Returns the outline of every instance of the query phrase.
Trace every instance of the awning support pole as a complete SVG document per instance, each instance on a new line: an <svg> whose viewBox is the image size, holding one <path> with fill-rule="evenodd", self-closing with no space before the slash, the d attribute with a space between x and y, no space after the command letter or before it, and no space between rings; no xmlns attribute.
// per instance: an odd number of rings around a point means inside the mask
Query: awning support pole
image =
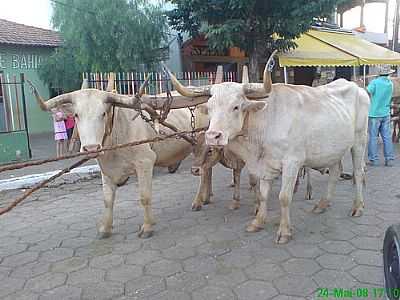
<svg viewBox="0 0 400 300"><path fill-rule="evenodd" d="M356 75L356 68L357 67L353 66L353 75L354 79L352 80L356 81L357 80Z"/></svg>
<svg viewBox="0 0 400 300"><path fill-rule="evenodd" d="M285 65L284 70L284 83L287 84L288 82L287 73L287 69Z"/></svg>
<svg viewBox="0 0 400 300"><path fill-rule="evenodd" d="M366 83L366 65L364 65L363 68L363 83L365 89Z"/></svg>

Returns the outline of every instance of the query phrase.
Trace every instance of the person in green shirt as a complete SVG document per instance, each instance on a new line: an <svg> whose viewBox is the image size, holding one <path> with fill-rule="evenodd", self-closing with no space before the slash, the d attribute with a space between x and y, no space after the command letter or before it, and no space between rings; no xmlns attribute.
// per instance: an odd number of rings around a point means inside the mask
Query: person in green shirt
<svg viewBox="0 0 400 300"><path fill-rule="evenodd" d="M390 113L391 100L393 92L393 82L387 77L395 71L386 67L382 67L377 78L371 81L367 87L367 90L371 97L370 109L369 109L368 132L369 137L368 144L368 153L369 165L375 166L379 165L378 144L378 134L382 136L385 162L385 166L392 166L392 162L394 159L393 146L391 138Z"/></svg>

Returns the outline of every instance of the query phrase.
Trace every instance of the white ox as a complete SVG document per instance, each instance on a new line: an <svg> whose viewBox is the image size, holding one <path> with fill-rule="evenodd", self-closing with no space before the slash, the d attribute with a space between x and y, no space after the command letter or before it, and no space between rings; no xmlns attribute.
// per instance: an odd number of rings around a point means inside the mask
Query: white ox
<svg viewBox="0 0 400 300"><path fill-rule="evenodd" d="M134 98L94 89L84 89L55 97L45 102L34 88L37 101L41 108L46 111L56 108L75 113L74 114L81 141L81 150L100 150L102 147L153 138L156 134L155 130L139 116L137 111L131 108L139 107ZM104 152L97 157L102 177L105 209L102 218L98 221L97 229L100 237L107 237L112 233L113 215L113 208L117 187L124 184L131 175L137 175L138 181L140 202L144 209L144 222L138 235L144 238L151 236L155 222L152 211L152 179L154 166L169 167L182 160L192 152L192 145L182 139L170 139L160 142ZM165 120L180 130L191 130L191 115L189 109L172 109ZM209 123L206 117L201 118L198 114L196 121L196 128L205 127ZM173 131L160 125L160 129L167 133L173 133ZM180 97L175 95L174 100Z"/></svg>
<svg viewBox="0 0 400 300"><path fill-rule="evenodd" d="M206 144L218 147L227 147L245 161L250 172L260 178L261 203L256 217L247 228L250 233L262 229L267 219L267 203L273 180L282 174L282 182L279 197L281 209L281 218L276 240L277 243L287 243L291 237L290 209L294 188L299 171L303 166L316 169L329 168L329 180L327 193L321 203L321 207L332 199L339 174L339 164L346 151L351 150L356 187L356 191L350 216L361 216L364 205L362 187L364 156L366 147L369 101L369 95L354 83L339 79L327 85L315 88L304 86L273 84L266 65L263 84L222 83L202 88L193 89L184 87L170 74L176 89L183 95L193 97L197 96L210 97L206 106L209 115L210 125L206 133ZM255 99L262 101L251 101Z"/></svg>

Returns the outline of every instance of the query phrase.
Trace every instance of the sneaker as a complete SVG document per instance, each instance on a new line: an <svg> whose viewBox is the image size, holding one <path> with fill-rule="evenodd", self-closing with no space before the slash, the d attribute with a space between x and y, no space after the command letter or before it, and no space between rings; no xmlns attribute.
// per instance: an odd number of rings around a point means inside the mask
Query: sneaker
<svg viewBox="0 0 400 300"><path fill-rule="evenodd" d="M388 167L393 167L393 160L386 160L385 162L385 166Z"/></svg>

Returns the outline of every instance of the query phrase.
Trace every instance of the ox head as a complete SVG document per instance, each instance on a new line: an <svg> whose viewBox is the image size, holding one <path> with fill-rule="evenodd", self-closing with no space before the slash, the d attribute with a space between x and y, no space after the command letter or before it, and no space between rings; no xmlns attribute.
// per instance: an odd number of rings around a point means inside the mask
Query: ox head
<svg viewBox="0 0 400 300"><path fill-rule="evenodd" d="M72 92L57 96L46 101L40 96L37 90L29 80L27 81L31 86L38 104L43 111L51 111L55 109L64 111L65 113L73 115L77 126L81 142L81 151L87 151L100 150L102 146L104 137L111 133L113 118L113 106L133 108L138 105L136 99L128 96L120 95L111 92L113 85L113 77L111 77L106 91L102 91L95 89L89 89L82 85L82 89Z"/></svg>
<svg viewBox="0 0 400 300"><path fill-rule="evenodd" d="M200 108L208 114L210 122L209 129L207 130L205 139L207 145L216 146L226 146L229 141L242 133L244 124L249 112L254 112L263 109L266 104L266 99L270 94L272 90L272 82L269 67L273 57L277 51L275 51L268 60L263 75L263 83L249 83L244 80L244 83L238 83L228 82L195 88L191 88L185 87L170 73L171 80L177 91L184 96L190 97L209 96L208 103Z"/></svg>
<svg viewBox="0 0 400 300"><path fill-rule="evenodd" d="M211 147L205 143L205 139L204 132L197 137L197 143L193 149L193 155L194 157L192 166L191 171L194 176L198 176L202 175L203 170L211 168L219 162L222 157L222 148L217 148Z"/></svg>

